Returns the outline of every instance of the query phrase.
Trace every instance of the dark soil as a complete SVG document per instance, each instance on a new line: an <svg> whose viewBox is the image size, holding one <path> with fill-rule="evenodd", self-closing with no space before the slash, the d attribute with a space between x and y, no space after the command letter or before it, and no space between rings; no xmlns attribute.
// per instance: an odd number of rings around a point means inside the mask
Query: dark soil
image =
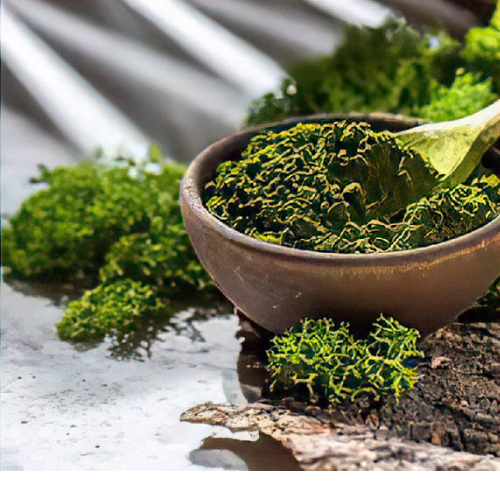
<svg viewBox="0 0 500 500"><path fill-rule="evenodd" d="M500 457L500 312L476 309L463 316L460 321L429 336L420 343L427 357L419 365L420 380L411 393L398 402L391 397L379 403L365 399L333 409L323 409L312 407L290 400L283 400L278 403L297 411L302 411L333 423L337 422L368 425L380 438L397 437L418 442L427 442L477 454L491 454ZM264 367L266 342L262 337L246 320L242 319L242 335L244 341L238 367L240 380L244 393L251 403L267 396L265 386L266 372Z"/></svg>

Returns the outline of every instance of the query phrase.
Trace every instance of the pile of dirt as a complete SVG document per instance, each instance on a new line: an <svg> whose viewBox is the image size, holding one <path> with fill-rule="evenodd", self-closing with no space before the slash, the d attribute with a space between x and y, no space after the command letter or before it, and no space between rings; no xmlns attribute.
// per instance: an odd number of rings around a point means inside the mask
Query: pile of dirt
<svg viewBox="0 0 500 500"><path fill-rule="evenodd" d="M391 400L376 404L365 400L352 405L345 405L334 412L332 416L334 420L349 423L362 423L376 431L382 431L385 436L395 436L418 442L428 441L434 444L472 453L500 456L500 323L478 323L474 324L455 324L441 330L423 340L421 345L427 357L419 366L421 377L415 389L399 401Z"/></svg>

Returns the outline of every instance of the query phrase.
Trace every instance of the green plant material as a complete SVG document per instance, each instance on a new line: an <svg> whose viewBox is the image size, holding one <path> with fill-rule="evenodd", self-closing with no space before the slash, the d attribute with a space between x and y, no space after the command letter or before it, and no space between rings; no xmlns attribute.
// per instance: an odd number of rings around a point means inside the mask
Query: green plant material
<svg viewBox="0 0 500 500"><path fill-rule="evenodd" d="M251 104L247 120L250 125L278 120L293 116L322 112L348 113L354 111L363 112L382 111L409 114L430 102L430 81L435 80L444 84L451 84L457 67L461 65L460 45L445 35L434 37L420 33L400 22L392 20L381 27L373 28L347 27L345 34L345 40L331 55L303 62L290 71L290 75L277 93L269 93Z"/></svg>
<svg viewBox="0 0 500 500"><path fill-rule="evenodd" d="M105 264L100 270L100 278L103 283L126 277L154 286L163 295L169 296L176 292L188 289L199 291L212 288L213 283L204 269L194 255L186 230L182 222L173 223L168 219L155 216L148 233L137 233L122 237L111 247L105 258Z"/></svg>
<svg viewBox="0 0 500 500"><path fill-rule="evenodd" d="M103 338L106 334L115 335L131 332L143 316L151 315L161 308L159 302L186 290L196 291L213 287L212 282L195 256L182 221L178 199L179 184L186 167L172 162L165 162L157 151L152 151L150 160L140 163L127 159L108 162L87 162L50 171L43 169L37 182L47 183L48 187L26 200L19 211L10 221L10 226L2 231L3 245L3 262L16 276L32 279L46 279L50 277L67 280L82 276L100 279L101 283L67 308L58 329L61 338L76 341Z"/></svg>
<svg viewBox="0 0 500 500"><path fill-rule="evenodd" d="M500 214L500 180L496 175L490 174L472 180L470 185L459 185L454 188L441 190L429 198L425 198L407 208L403 223L413 229L407 230L408 236L406 243L406 248L414 248L449 240L472 231L492 220Z"/></svg>
<svg viewBox="0 0 500 500"><path fill-rule="evenodd" d="M130 159L109 163L87 162L71 167L59 167L52 171L44 169L38 182L48 183L48 188L37 193L24 202L19 212L11 219L9 227L3 231L3 261L14 274L26 278L46 278L50 276L67 279L83 274L92 277L97 277L102 266L101 277L102 281L129 278L153 285L165 293L184 287L200 289L209 285L210 281L195 256L182 221L178 199L178 189L185 167L180 164L150 161L138 164Z"/></svg>
<svg viewBox="0 0 500 500"><path fill-rule="evenodd" d="M112 245L125 235L149 232L153 219L160 217L173 223L181 223L181 217L177 199L179 182L186 167L173 163L149 163L137 164L129 159L113 163L87 162L71 167L60 167L50 171L44 168L37 182L46 183L49 187L37 193L24 202L20 210L10 221L10 226L2 232L3 242L3 261L15 275L27 278L45 278L51 275L67 278L80 274L95 275L104 262L105 257Z"/></svg>
<svg viewBox="0 0 500 500"><path fill-rule="evenodd" d="M492 19L490 26L473 28L467 33L463 54L465 58L467 67L476 72L480 72L485 77L492 76L495 92L500 95L500 3L498 3L496 11Z"/></svg>
<svg viewBox="0 0 500 500"><path fill-rule="evenodd" d="M500 310L500 278L493 283L490 289L483 297L478 303L482 306L488 307L492 309L496 309Z"/></svg>
<svg viewBox="0 0 500 500"><path fill-rule="evenodd" d="M107 335L113 336L131 331L146 314L155 312L165 306L157 296L155 290L151 287L129 279L126 279L109 284L102 284L92 290L85 292L82 298L71 303L66 310L62 320L57 326L60 337L65 340L80 341L91 341L102 340Z"/></svg>
<svg viewBox="0 0 500 500"><path fill-rule="evenodd" d="M417 370L408 365L408 361L415 358L423 358L425 354L416 347L419 336L418 331L404 327L394 319L381 316L373 326L373 330L365 340L355 340L350 331L349 324L345 323L338 325L331 319L304 319L298 326L287 331L284 335L275 337L268 352L268 368L271 380L270 391L280 395L289 395L315 403L335 405L345 401L353 401L360 397L367 396L377 400L384 396L391 395L399 398L412 389L418 379Z"/></svg>
<svg viewBox="0 0 500 500"><path fill-rule="evenodd" d="M251 103L247 118L247 124L259 124L281 120L289 117L318 113L338 113L361 112L366 113L378 111L397 113L432 119L438 108L440 119L451 120L479 111L489 98L488 93L500 94L500 40L498 22L494 21L491 27L471 29L464 46L443 33L432 35L419 32L398 21L392 20L378 28L347 27L345 40L331 55L306 61L291 69L290 76L285 79L277 92L267 94ZM451 99L455 96L460 97L456 107L449 106L443 101L448 87ZM455 81L455 73L462 68L473 74Z"/></svg>
<svg viewBox="0 0 500 500"><path fill-rule="evenodd" d="M289 76L282 81L279 88L276 92L269 92L258 98L253 100L250 104L246 120L246 124L251 125L256 125L266 123L270 123L290 117L303 115L311 113L311 107L301 100L306 91L301 89L299 95L295 80ZM310 77L316 76L315 72L311 70ZM318 82L321 76L317 75Z"/></svg>
<svg viewBox="0 0 500 500"><path fill-rule="evenodd" d="M451 189L443 189L430 196L410 205L404 210L401 221L395 222L380 220L373 220L363 225L347 223L340 234L334 233L318 239L313 249L324 252L347 253L374 253L409 250L447 241L474 230L494 219L500 212L500 180L492 173L473 180L470 185L461 184Z"/></svg>
<svg viewBox="0 0 500 500"><path fill-rule="evenodd" d="M464 70L458 70L456 78L451 87L439 84L435 81L431 81L431 98L430 103L422 107L419 111L419 116L434 122L439 122L462 118L473 114L479 110L486 107L494 102L497 98L496 94L492 92L492 78L481 81L473 74L464 72Z"/></svg>
<svg viewBox="0 0 500 500"><path fill-rule="evenodd" d="M435 191L429 198L422 198L423 193L431 192L437 181L419 156L398 147L390 135L374 133L368 125L359 123L336 122L332 124L300 124L282 132L267 131L253 137L239 161L224 162L218 167L215 180L206 186L204 197L208 210L222 221L238 231L261 240L298 248L337 253L374 253L415 248L447 240L477 228L494 218L500 210L499 181L494 174L452 189Z"/></svg>
<svg viewBox="0 0 500 500"><path fill-rule="evenodd" d="M387 133L374 133L368 124L336 122L331 124L300 124L282 132L265 131L253 137L240 160L222 163L217 170L215 181L207 184L205 194L207 208L220 219L240 231L260 239L299 246L308 246L311 239L343 228L347 222L363 224L375 218L391 215L420 198L420 189L431 190L436 180L421 158L397 147L395 141Z"/></svg>

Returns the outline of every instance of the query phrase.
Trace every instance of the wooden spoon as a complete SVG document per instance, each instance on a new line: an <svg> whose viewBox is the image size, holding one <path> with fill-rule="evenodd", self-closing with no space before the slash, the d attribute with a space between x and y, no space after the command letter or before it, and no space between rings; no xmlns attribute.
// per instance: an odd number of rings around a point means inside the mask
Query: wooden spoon
<svg viewBox="0 0 500 500"><path fill-rule="evenodd" d="M457 120L423 125L404 131L393 134L400 146L409 146L427 160L437 172L440 187L452 187L466 181L480 162L483 155L495 142L500 136L500 99L488 107L473 115Z"/></svg>

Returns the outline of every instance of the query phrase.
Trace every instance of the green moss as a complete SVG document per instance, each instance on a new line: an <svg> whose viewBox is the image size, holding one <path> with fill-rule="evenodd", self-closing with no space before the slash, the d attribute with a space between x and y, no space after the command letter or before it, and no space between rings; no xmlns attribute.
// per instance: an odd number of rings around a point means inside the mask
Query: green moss
<svg viewBox="0 0 500 500"><path fill-rule="evenodd" d="M373 220L363 225L348 223L340 233L333 233L318 239L314 248L319 251L341 253L373 253L409 250L447 241L474 230L494 219L500 212L500 180L494 175L486 175L472 181L470 185L461 184L451 189L443 189L408 206L399 217L401 221L393 222L389 220Z"/></svg>
<svg viewBox="0 0 500 500"><path fill-rule="evenodd" d="M57 326L60 337L65 340L82 341L89 341L102 340L107 335L113 336L130 331L147 313L152 313L164 307L162 303L158 298L154 289L146 285L128 279L108 284L103 284L90 291L85 292L82 298L71 303L66 310L63 319Z"/></svg>
<svg viewBox="0 0 500 500"><path fill-rule="evenodd" d="M431 82L431 98L430 103L424 106L419 110L418 115L423 118L436 122L462 118L473 114L478 110L486 107L491 104L497 99L497 95L492 91L492 78L482 81L472 73L466 73L460 69L451 87L439 84L435 81Z"/></svg>
<svg viewBox="0 0 500 500"><path fill-rule="evenodd" d="M236 230L261 240L298 248L337 253L371 253L410 249L448 240L482 226L497 215L500 208L499 181L495 175L485 176L467 185L460 185L452 189L432 190L438 185L434 174L419 156L399 148L392 137L385 133L374 133L367 124L336 122L331 124L300 124L282 132L267 131L253 137L240 160L225 162L218 167L215 180L205 187L205 203L211 213ZM434 193L428 198L422 196L430 192Z"/></svg>
<svg viewBox="0 0 500 500"><path fill-rule="evenodd" d="M270 93L252 102L247 120L251 124L265 123L299 115L323 112L348 113L354 111L362 112L383 111L410 114L430 101L430 81L436 79L440 82L451 83L457 63L461 61L460 45L444 35L437 38L437 43L428 35L420 33L398 22L391 21L380 28L362 28L351 26L346 29L345 40L331 55L303 62L290 71L290 75L277 93Z"/></svg>
<svg viewBox="0 0 500 500"><path fill-rule="evenodd" d="M380 28L350 27L346 29L345 40L331 55L306 61L291 69L290 76L285 79L277 92L267 94L251 103L247 119L248 124L267 123L294 116L318 113L374 112L379 111L398 113L432 119L436 118L450 120L480 110L492 94L497 97L500 93L500 30L496 21L488 28L475 28L470 31L464 45L443 34L431 35L417 31L399 22L392 20ZM455 73L463 68L471 75L455 79ZM456 96L460 98L455 107L445 102Z"/></svg>
<svg viewBox="0 0 500 500"><path fill-rule="evenodd" d="M194 255L186 230L182 222L172 222L168 219L157 217L152 221L149 231L123 236L111 247L105 258L105 264L100 270L100 280L106 282L127 277L154 286L162 295L171 296L184 290L205 290L213 287L213 283L199 262Z"/></svg>
<svg viewBox="0 0 500 500"><path fill-rule="evenodd" d="M368 396L378 400L381 396L392 395L398 398L408 392L415 384L418 378L416 369L410 367L407 362L413 358L423 358L423 354L417 347L419 333L415 330L404 327L394 319L381 316L373 326L373 330L366 340L355 340L350 331L349 325L345 323L337 324L331 319L305 319L298 326L287 331L284 335L275 337L268 352L269 370L271 382L270 390L278 395L292 395L296 398L317 403L334 405L346 400L351 401L363 396Z"/></svg>
<svg viewBox="0 0 500 500"><path fill-rule="evenodd" d="M162 160L157 152L147 161L138 163L128 159L107 162L86 162L73 166L59 167L52 171L43 169L38 182L46 183L47 187L26 200L18 213L13 216L8 227L2 231L2 246L3 262L15 276L40 280L52 277L62 281L84 276L101 282L96 288L85 293L82 298L70 304L58 326L59 335L66 340L100 340L106 335L117 335L132 331L142 319L155 313L166 299L177 296L182 291L197 291L210 288L213 284L194 254L182 221L178 199L179 184L186 166Z"/></svg>
<svg viewBox="0 0 500 500"><path fill-rule="evenodd" d="M492 77L495 92L500 95L500 4L499 2L490 26L473 28L467 33L463 54L465 58L467 67L476 72L479 72L484 77Z"/></svg>
<svg viewBox="0 0 500 500"><path fill-rule="evenodd" d="M155 219L161 218L173 224L182 223L177 200L179 183L186 167L173 163L148 163L137 164L129 159L117 162L85 162L75 166L60 167L51 171L44 169L37 182L46 184L47 188L40 191L24 202L19 212L12 217L9 228L3 231L3 261L15 275L27 278L45 278L50 275L68 279L79 274L96 275L110 249L121 237L134 233L148 233Z"/></svg>

